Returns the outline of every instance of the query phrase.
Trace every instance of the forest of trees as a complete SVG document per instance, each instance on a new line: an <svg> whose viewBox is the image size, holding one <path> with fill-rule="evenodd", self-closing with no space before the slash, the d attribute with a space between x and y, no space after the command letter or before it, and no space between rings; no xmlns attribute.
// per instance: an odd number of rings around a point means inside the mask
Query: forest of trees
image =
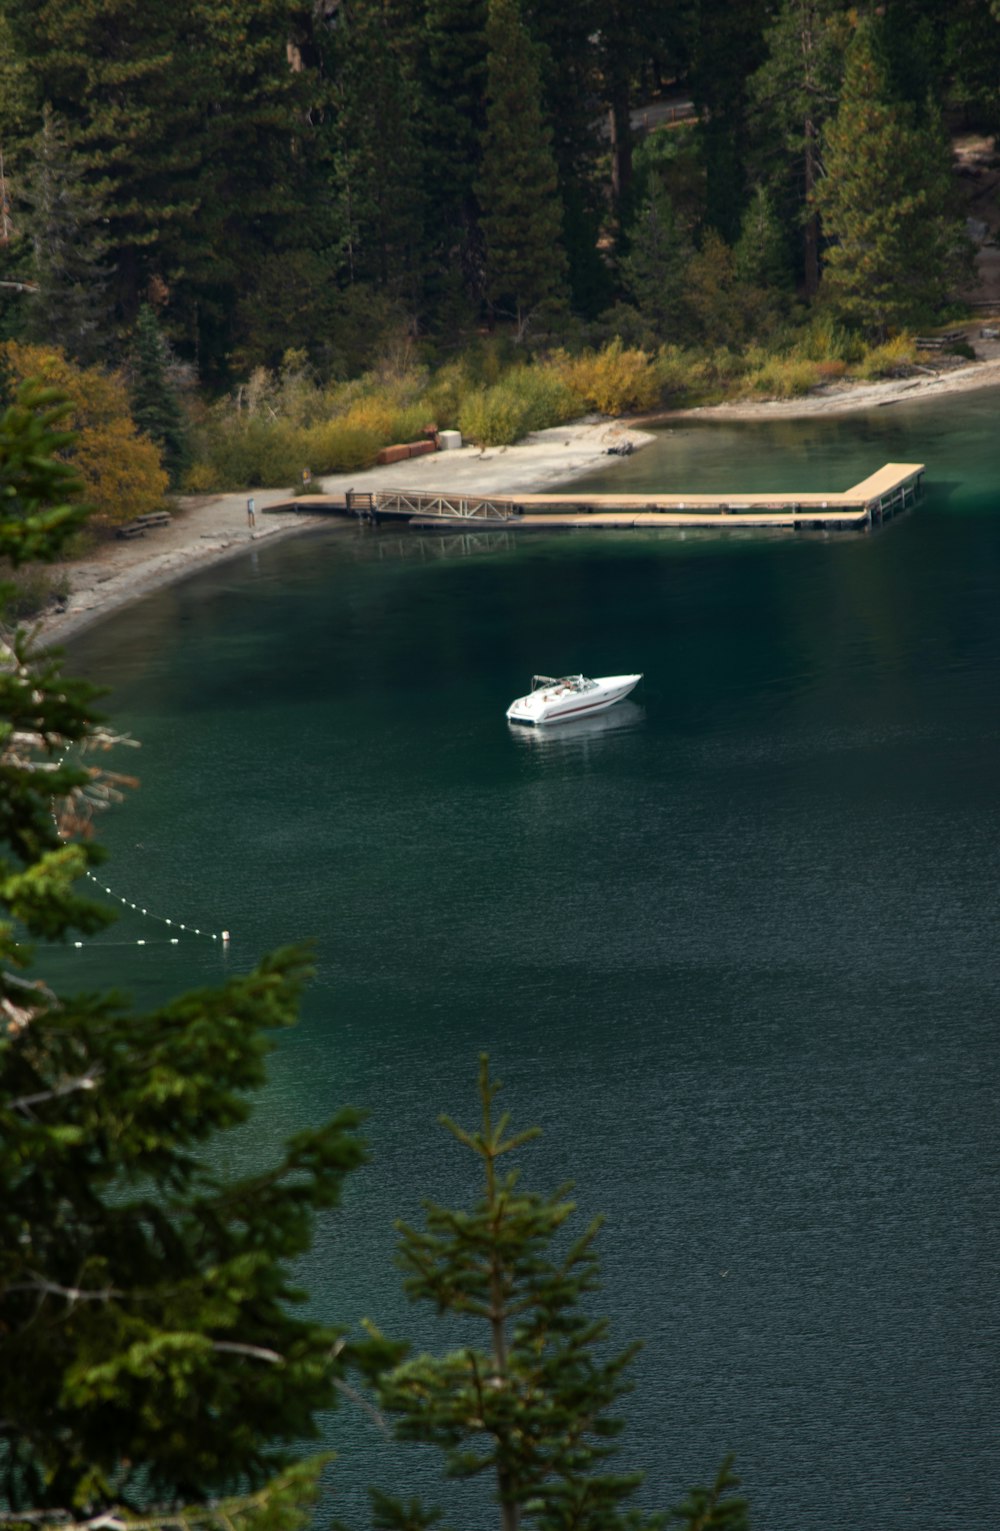
<svg viewBox="0 0 1000 1531"><path fill-rule="evenodd" d="M1000 11L996 0L893 0L871 7L832 0L460 0L102 0L0 0L0 144L5 192L0 259L0 338L60 345L78 363L120 363L147 304L176 355L214 390L299 349L326 379L362 372L393 337L410 337L439 359L485 328L535 348L549 344L741 344L821 309L877 337L940 316L968 257L949 170L948 125L994 131L1000 119ZM668 93L691 100L697 120L640 136L633 125L635 109Z"/></svg>

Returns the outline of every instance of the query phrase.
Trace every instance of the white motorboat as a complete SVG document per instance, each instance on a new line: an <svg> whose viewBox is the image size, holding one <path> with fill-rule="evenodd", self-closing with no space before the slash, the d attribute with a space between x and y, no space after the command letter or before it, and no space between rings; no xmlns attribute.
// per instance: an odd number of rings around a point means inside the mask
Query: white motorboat
<svg viewBox="0 0 1000 1531"><path fill-rule="evenodd" d="M507 710L506 716L509 721L530 725L545 725L578 720L605 710L628 696L642 678L641 673L615 676L588 678L581 675L570 675L559 678L537 675L532 678L532 691L527 695L516 699Z"/></svg>

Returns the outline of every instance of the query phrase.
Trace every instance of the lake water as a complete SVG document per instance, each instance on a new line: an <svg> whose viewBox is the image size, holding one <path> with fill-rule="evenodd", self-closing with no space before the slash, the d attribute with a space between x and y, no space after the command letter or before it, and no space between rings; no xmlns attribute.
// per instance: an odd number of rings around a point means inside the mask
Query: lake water
<svg viewBox="0 0 1000 1531"><path fill-rule="evenodd" d="M774 1531L984 1531L1000 1522L997 1453L998 888L1000 879L1000 396L984 391L838 421L681 427L590 481L595 489L845 488L890 459L928 464L923 506L871 538L599 533L439 538L343 526L269 547L149 598L77 642L72 665L110 687L115 718L142 739L142 791L106 825L109 882L127 901L234 939L228 956L205 939L135 947L169 932L129 911L107 944L57 956L58 977L88 987L113 979L149 1003L299 937L315 938L319 970L298 1031L282 1038L249 1153L349 1102L368 1108L372 1162L354 1179L344 1211L323 1221L306 1275L318 1313L350 1323L363 1314L433 1345L435 1321L405 1305L391 1267L393 1217L417 1217L420 1196L467 1202L475 1193L461 1152L434 1123L439 1110L472 1121L477 1052L488 1049L517 1124L541 1123L545 1138L523 1156L526 1182L543 1190L572 1177L583 1214L606 1211L601 1305L619 1342L645 1338L627 1413L626 1459L647 1469L646 1505L673 1504L733 1449L759 1527ZM534 673L633 671L647 676L634 704L551 736L510 731L503 711ZM432 1502L456 1505L426 1453L389 1451L363 1417L343 1408L330 1426L340 1456L324 1507L361 1523L364 1483L424 1488ZM490 1523L474 1500L462 1523Z"/></svg>

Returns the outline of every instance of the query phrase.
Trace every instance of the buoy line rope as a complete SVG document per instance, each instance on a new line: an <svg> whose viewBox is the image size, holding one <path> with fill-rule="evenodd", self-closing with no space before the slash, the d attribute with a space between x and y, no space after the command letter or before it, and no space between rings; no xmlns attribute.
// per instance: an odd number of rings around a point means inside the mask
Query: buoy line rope
<svg viewBox="0 0 1000 1531"><path fill-rule="evenodd" d="M214 932L203 930L197 927L156 914L147 908L120 895L99 880L89 869L84 875L107 896L147 918L174 929L203 938L221 942L224 946L228 946L230 939L229 931ZM71 944L75 947L97 944L108 945L138 945L163 944L140 939L133 942L117 942L85 943L77 940ZM170 937L166 944L179 944L179 937Z"/></svg>
<svg viewBox="0 0 1000 1531"><path fill-rule="evenodd" d="M115 892L101 881L93 872L86 870L83 875L107 896L147 918L166 926L219 943L228 948L231 934L227 929L220 932L204 931L197 927L161 916ZM138 939L131 941L85 942L77 939L70 944L77 949L92 945L113 946L143 946L157 944L180 945L179 936L156 940ZM54 802L50 810L54 824L59 831L59 822ZM64 753L58 762L61 766L68 756Z"/></svg>

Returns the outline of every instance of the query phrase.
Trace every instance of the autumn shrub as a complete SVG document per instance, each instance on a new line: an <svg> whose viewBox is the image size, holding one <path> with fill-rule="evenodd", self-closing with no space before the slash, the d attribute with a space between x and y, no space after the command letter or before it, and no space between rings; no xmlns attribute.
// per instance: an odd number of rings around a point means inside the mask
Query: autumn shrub
<svg viewBox="0 0 1000 1531"><path fill-rule="evenodd" d="M314 475L320 475L358 471L373 465L380 447L387 443L378 433L346 419L327 421L312 427L304 435L302 446L304 458Z"/></svg>
<svg viewBox="0 0 1000 1531"><path fill-rule="evenodd" d="M346 430L361 433L386 445L419 439L428 423L427 406L420 401L403 402L397 394L387 393L373 394L357 399L337 422Z"/></svg>
<svg viewBox="0 0 1000 1531"><path fill-rule="evenodd" d="M688 395L707 403L725 397L746 374L751 365L751 361L746 354L723 346L700 350L692 350L686 353Z"/></svg>
<svg viewBox="0 0 1000 1531"><path fill-rule="evenodd" d="M429 381L423 396L429 422L433 421L440 428L448 428L457 424L462 403L476 387L464 357L447 363L436 371Z"/></svg>
<svg viewBox="0 0 1000 1531"><path fill-rule="evenodd" d="M868 381L890 376L913 363L916 356L916 345L913 337L905 332L881 344L866 349L860 360L851 370L853 375Z"/></svg>
<svg viewBox="0 0 1000 1531"><path fill-rule="evenodd" d="M196 462L185 478L185 486L189 492L206 492L261 487L285 487L298 479L307 463L304 457L304 429L287 423L253 416L249 418L214 420L211 427L199 433L195 441Z"/></svg>
<svg viewBox="0 0 1000 1531"><path fill-rule="evenodd" d="M564 352L556 354L551 364L584 409L591 409L613 416L652 408L660 400L661 386L655 358L642 349L627 349L618 337L598 351L586 351L573 357Z"/></svg>
<svg viewBox="0 0 1000 1531"><path fill-rule="evenodd" d="M848 369L846 360L832 360L819 361L815 363L815 367L818 383L824 383L831 382L844 377Z"/></svg>
<svg viewBox="0 0 1000 1531"><path fill-rule="evenodd" d="M162 504L169 482L161 464L160 448L137 430L130 414L128 394L122 376L96 367L83 368L73 363L57 348L5 341L0 349L16 382L34 376L65 391L73 407L66 426L77 433L76 443L65 452L83 479L83 497L94 507L93 522L105 525L121 524Z"/></svg>
<svg viewBox="0 0 1000 1531"><path fill-rule="evenodd" d="M573 391L566 385L558 367L522 366L511 369L494 387L474 389L460 404L458 420L463 437L483 445L510 445L530 433L563 423L579 411L579 402Z"/></svg>
<svg viewBox="0 0 1000 1531"><path fill-rule="evenodd" d="M458 422L463 438L483 446L509 445L517 441L523 433L521 404L513 392L498 384L491 388L477 388L465 398L460 409Z"/></svg>
<svg viewBox="0 0 1000 1531"><path fill-rule="evenodd" d="M783 399L800 396L809 392L817 383L817 363L792 355L770 356L761 361L747 375L744 381L746 390L772 398Z"/></svg>
<svg viewBox="0 0 1000 1531"><path fill-rule="evenodd" d="M807 325L798 331L794 339L794 349L801 357L818 362L838 361L847 364L859 360L864 348L856 333L851 331L828 312L822 312L813 316Z"/></svg>
<svg viewBox="0 0 1000 1531"><path fill-rule="evenodd" d="M692 382L692 357L690 352L678 345L662 345L658 351L655 364L659 390L662 395L684 395L690 390Z"/></svg>

